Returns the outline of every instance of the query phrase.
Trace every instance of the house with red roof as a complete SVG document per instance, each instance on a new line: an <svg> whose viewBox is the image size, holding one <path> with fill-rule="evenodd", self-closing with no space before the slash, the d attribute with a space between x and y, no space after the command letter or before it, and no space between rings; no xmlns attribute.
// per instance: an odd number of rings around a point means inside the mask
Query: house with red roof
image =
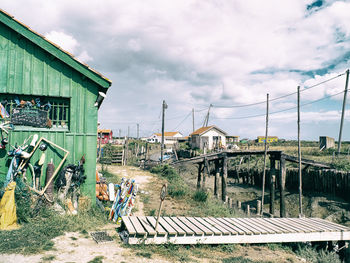
<svg viewBox="0 0 350 263"><path fill-rule="evenodd" d="M183 135L178 131L174 131L176 132L164 132L164 144L175 144L178 140L178 139L183 137ZM147 139L148 142L155 143L161 143L162 138L162 134L160 133L155 133Z"/></svg>
<svg viewBox="0 0 350 263"><path fill-rule="evenodd" d="M113 141L113 133L111 129L98 129L98 139L102 145L103 144L112 143Z"/></svg>
<svg viewBox="0 0 350 263"><path fill-rule="evenodd" d="M192 149L202 149L200 150L208 149L206 150L219 149L226 148L226 139L227 133L224 131L213 125L206 127L202 127L198 129L189 135L191 139L190 140Z"/></svg>

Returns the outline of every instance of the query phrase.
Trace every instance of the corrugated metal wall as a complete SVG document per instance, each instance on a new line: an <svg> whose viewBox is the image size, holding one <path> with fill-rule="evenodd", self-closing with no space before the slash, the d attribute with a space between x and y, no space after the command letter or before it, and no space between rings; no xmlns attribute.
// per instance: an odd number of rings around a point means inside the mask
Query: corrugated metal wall
<svg viewBox="0 0 350 263"><path fill-rule="evenodd" d="M34 128L17 129L11 133L10 140L10 144L14 145L16 142L22 144L25 139L35 133L50 140L66 149L70 151L66 164L78 162L84 153L86 159L85 170L88 179L83 187L83 192L89 195L94 201L95 193L95 180L96 158L97 136L97 109L94 105L98 94L98 85L94 83L70 67L60 61L11 29L0 23L0 93L18 94L38 96L61 97L69 98L70 102L70 122L68 131L59 131L54 129ZM0 178L4 178L8 168L8 157L4 155L4 151L0 150ZM48 151L47 160L53 159L56 168L60 161L59 156L60 152ZM39 152L31 160L32 163L38 159Z"/></svg>

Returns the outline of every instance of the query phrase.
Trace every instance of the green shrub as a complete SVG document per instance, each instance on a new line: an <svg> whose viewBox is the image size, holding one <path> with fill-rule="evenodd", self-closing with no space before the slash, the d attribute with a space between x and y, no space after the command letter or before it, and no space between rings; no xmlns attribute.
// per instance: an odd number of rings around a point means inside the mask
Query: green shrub
<svg viewBox="0 0 350 263"><path fill-rule="evenodd" d="M308 262L315 263L341 263L339 257L336 253L332 252L328 252L323 250L318 251L315 249L310 247L306 247L300 248L299 246L299 248L296 252L300 257L305 258Z"/></svg>
<svg viewBox="0 0 350 263"><path fill-rule="evenodd" d="M189 190L189 189L187 185L183 179L175 170L175 169L167 165L163 165L161 166L157 166L152 168L150 172L155 173L168 180L168 187L167 192L168 190L168 195L174 198L177 198L182 197L188 194Z"/></svg>
<svg viewBox="0 0 350 263"><path fill-rule="evenodd" d="M198 202L206 202L208 198L208 193L206 192L201 190L197 190L193 195L193 199Z"/></svg>

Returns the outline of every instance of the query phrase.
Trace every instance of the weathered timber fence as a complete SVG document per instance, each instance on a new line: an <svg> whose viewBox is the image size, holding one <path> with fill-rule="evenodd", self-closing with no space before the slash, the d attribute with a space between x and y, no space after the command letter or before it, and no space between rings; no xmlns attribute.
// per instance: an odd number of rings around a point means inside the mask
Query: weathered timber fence
<svg viewBox="0 0 350 263"><path fill-rule="evenodd" d="M314 192L328 194L340 197L350 202L350 172L338 171L330 169L325 169L323 170L307 170L302 172L302 179L303 191L308 192ZM263 170L253 169L247 170L243 169L238 173L234 170L229 170L228 174L229 178L233 179L233 183L241 183L261 187L262 183ZM290 191L297 191L299 183L298 174L298 169L290 168L286 172L286 189ZM271 175L270 170L268 170L266 183L265 187L269 187ZM275 188L279 189L279 177L276 175Z"/></svg>

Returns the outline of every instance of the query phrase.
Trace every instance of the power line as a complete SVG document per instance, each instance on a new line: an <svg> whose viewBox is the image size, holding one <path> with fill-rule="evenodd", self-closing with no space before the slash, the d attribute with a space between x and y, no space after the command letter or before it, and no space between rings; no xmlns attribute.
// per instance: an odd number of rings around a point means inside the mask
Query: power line
<svg viewBox="0 0 350 263"><path fill-rule="evenodd" d="M345 90L344 90L340 92L335 94L324 97L320 99L316 100L300 105L301 107L315 103L316 103L323 100L336 96L345 92ZM245 119L258 117L265 116L265 114L258 114L256 115L251 115L239 117L235 117L221 118L212 118L215 119ZM293 107L285 109L277 111L276 111L269 113L269 115L274 114L275 114L287 111L298 108L296 107Z"/></svg>
<svg viewBox="0 0 350 263"><path fill-rule="evenodd" d="M191 115L192 111L187 115L186 116L176 127L171 130L174 131Z"/></svg>
<svg viewBox="0 0 350 263"><path fill-rule="evenodd" d="M229 106L221 105L217 105L213 104L212 107L217 108L235 108L248 107L266 103L266 101L261 101L255 103L240 105L233 105ZM341 76L346 74L346 72L345 72L338 75L320 82L308 87L304 87L304 89L299 92L302 92L308 90L323 84L333 80ZM290 96L294 95L298 92L292 92L269 100L271 101L269 102L274 101Z"/></svg>

